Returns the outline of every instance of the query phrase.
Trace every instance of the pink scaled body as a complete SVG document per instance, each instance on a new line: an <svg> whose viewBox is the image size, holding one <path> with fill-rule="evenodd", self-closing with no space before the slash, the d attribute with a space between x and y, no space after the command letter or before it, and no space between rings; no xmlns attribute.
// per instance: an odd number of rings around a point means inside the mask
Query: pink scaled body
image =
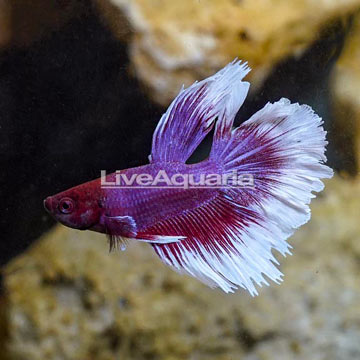
<svg viewBox="0 0 360 360"><path fill-rule="evenodd" d="M164 181L155 186L141 186L135 183L125 187L107 186L101 185L101 177L48 198L44 202L45 207L50 213L55 213L58 220L65 225L79 230L91 230L107 234L112 238L112 247L121 237L128 238L137 238L141 240L155 240L156 236L153 232L153 227L160 222L179 215L196 208L216 197L218 193L214 188L196 187L185 189L181 186L169 186ZM120 174L125 174L129 180L134 175L150 175L153 179L160 171L164 171L170 179L175 174L192 174L195 180L199 181L200 174L211 174L220 173L221 169L214 162L206 160L198 164L189 165L178 162L164 163L158 163L122 170ZM104 184L115 183L116 172L106 176ZM62 207L73 200L74 209L69 213ZM160 236L157 236L157 244Z"/></svg>

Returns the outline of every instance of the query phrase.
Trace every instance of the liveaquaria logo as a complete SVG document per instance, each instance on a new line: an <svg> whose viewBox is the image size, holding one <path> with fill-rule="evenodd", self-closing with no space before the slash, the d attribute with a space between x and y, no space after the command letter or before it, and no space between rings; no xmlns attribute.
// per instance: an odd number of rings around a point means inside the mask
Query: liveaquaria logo
<svg viewBox="0 0 360 360"><path fill-rule="evenodd" d="M252 174L239 174L235 171L227 174L217 174L213 173L209 174L187 174L177 173L169 176L165 170L160 170L154 175L147 173L134 173L130 175L122 171L118 170L113 174L107 175L106 170L101 170L101 188L127 188L131 187L142 188L166 188L173 187L186 189L193 188L254 188L254 178Z"/></svg>

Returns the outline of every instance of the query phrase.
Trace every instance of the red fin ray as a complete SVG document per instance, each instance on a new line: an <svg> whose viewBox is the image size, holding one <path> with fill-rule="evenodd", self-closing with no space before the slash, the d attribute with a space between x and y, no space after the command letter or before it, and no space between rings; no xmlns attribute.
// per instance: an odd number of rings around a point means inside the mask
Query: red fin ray
<svg viewBox="0 0 360 360"><path fill-rule="evenodd" d="M262 225L263 221L254 211L244 208L224 194L220 193L218 197L207 203L182 215L161 222L146 231L157 233L186 236L186 240L176 243L163 245L153 244L155 251L164 262L180 272L188 273L213 287L220 286L225 292L230 292L239 286L248 289L251 294L257 294L253 282L260 285L268 283L261 274L263 272L272 279L276 281L281 281L281 274L274 266L275 259L271 253L271 242L261 238L257 241L254 230L266 232ZM288 247L286 243L282 245L286 252Z"/></svg>

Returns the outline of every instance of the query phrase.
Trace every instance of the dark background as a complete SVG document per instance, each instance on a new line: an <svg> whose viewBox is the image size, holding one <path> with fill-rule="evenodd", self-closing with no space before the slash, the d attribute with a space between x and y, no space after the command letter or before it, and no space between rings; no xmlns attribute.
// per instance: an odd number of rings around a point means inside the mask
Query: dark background
<svg viewBox="0 0 360 360"><path fill-rule="evenodd" d="M152 103L146 96L139 83L129 73L129 62L126 45L114 39L109 31L89 8L81 17L73 20L60 30L25 49L12 49L0 54L0 159L1 163L0 190L1 211L0 222L0 265L4 264L14 256L20 253L45 231L52 226L53 222L44 210L42 202L45 197L100 176L100 169L115 170L144 164L150 151L152 133L164 109ZM335 24L325 30L316 44L300 58L288 60L277 67L259 92L255 94L245 103L238 116L237 123L243 121L267 102L277 100L281 97L288 97L294 102L309 103L325 120L325 126L329 132L330 144L328 150L329 164L337 169L351 170L353 165L350 158L345 161L332 144L332 123L331 102L328 83L331 69L343 45L344 36L350 27L350 23ZM210 145L209 138L203 145L199 154L204 154Z"/></svg>

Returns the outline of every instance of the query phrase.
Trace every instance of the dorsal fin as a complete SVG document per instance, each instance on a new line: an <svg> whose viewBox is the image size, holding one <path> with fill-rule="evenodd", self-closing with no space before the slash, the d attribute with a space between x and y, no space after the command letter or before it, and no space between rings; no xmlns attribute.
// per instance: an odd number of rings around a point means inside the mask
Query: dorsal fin
<svg viewBox="0 0 360 360"><path fill-rule="evenodd" d="M249 87L249 83L241 81L250 70L246 63L242 64L240 61L234 60L234 61L212 76L200 82L196 82L186 89L182 89L161 118L153 135L152 150L151 155L149 158L152 163L157 162L185 162L212 128L217 117L234 117L242 104L247 94Z"/></svg>

